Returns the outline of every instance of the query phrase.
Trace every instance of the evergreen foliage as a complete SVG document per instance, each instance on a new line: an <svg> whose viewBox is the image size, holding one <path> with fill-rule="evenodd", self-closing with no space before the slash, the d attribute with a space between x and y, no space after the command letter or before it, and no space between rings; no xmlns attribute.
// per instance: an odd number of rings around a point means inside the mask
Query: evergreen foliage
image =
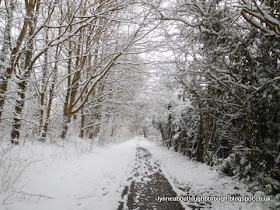
<svg viewBox="0 0 280 210"><path fill-rule="evenodd" d="M165 130L172 131L169 135L169 139L165 139L175 150L184 154L195 160L208 163L210 165L219 164L222 172L230 176L236 176L244 180L260 185L266 193L275 194L280 193L280 166L279 162L280 146L280 98L280 50L279 37L269 35L261 29L245 19L240 18L241 11L223 1L179 1L190 3L180 6L180 16L164 16L164 11L160 11L162 16L166 19L179 21L178 32L173 40L177 41L177 48L174 52L177 72L175 78L190 102L188 107L180 108L172 106L170 120L165 119ZM191 14L197 25L192 25L182 18L182 11ZM263 5L256 1L260 13ZM267 27L272 31L272 27L263 23L263 27ZM182 95L178 94L178 101L182 101ZM191 47L181 43L192 43ZM181 57L188 58L182 61ZM244 4L239 5L242 9Z"/></svg>

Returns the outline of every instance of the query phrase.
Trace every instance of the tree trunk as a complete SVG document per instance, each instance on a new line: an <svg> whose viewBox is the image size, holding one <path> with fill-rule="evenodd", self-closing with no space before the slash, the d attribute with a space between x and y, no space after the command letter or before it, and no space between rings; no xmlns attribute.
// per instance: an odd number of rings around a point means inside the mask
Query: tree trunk
<svg viewBox="0 0 280 210"><path fill-rule="evenodd" d="M40 104L40 113L39 126L39 131L42 131L44 122L44 113L45 97L47 89L47 80L48 80L47 76L47 72L49 68L48 62L49 58L49 51L46 51L44 54L44 64L42 68L42 80L41 89L40 91L40 87L38 87ZM47 28L45 34L46 43L45 43L47 46L49 38L48 34L49 32ZM56 65L55 63L55 69L56 67L57 63ZM57 59L57 54L56 57ZM50 91L52 91L51 89ZM51 96L51 93L50 94Z"/></svg>
<svg viewBox="0 0 280 210"><path fill-rule="evenodd" d="M196 142L197 140L196 155L196 161L201 162L203 162L204 147L203 142L203 122L202 115L200 112L200 118L199 127L197 139Z"/></svg>
<svg viewBox="0 0 280 210"><path fill-rule="evenodd" d="M166 139L164 132L164 130L162 124L163 123L159 123L159 127L162 138L163 142L163 146L164 146Z"/></svg>
<svg viewBox="0 0 280 210"><path fill-rule="evenodd" d="M10 62L7 60L7 56L10 54L11 44L11 30L13 14L14 6L14 1L12 0L10 2L9 8L6 8L7 14L7 22L6 26L4 30L3 44L0 56L0 63L3 64L7 64ZM4 101L5 87L2 91L2 87L0 90L0 121L1 121L3 110ZM1 75L0 82L0 83L1 88L3 83L6 79L5 75L1 76L5 69L5 65L1 65L0 70Z"/></svg>
<svg viewBox="0 0 280 210"><path fill-rule="evenodd" d="M11 142L15 144L18 144L19 136L20 138L21 122L22 113L25 103L25 93L27 85L27 80L30 76L31 71L33 67L30 66L33 53L33 49L34 39L29 39L26 45L25 60L24 67L24 71L23 75L19 78L18 87L18 97L20 97L16 100L14 116L12 127L11 136ZM29 30L28 34L31 38L34 32L34 26L36 19L35 20L32 12L34 8L33 1L30 1L30 5L26 5L27 9L30 10L30 19L28 22Z"/></svg>
<svg viewBox="0 0 280 210"><path fill-rule="evenodd" d="M53 90L51 90L50 93L48 106L47 110L47 114L44 126L43 126L40 139L39 140L43 142L45 142L46 137L48 130L48 128L50 120L50 116L52 103L53 99Z"/></svg>
<svg viewBox="0 0 280 210"><path fill-rule="evenodd" d="M45 93L43 92L39 94L40 98L40 113L39 126L39 130L42 130L43 126L44 118L44 107L43 109L44 105L44 101Z"/></svg>
<svg viewBox="0 0 280 210"><path fill-rule="evenodd" d="M3 109L5 101L5 95L7 91L8 85L8 83L11 78L14 71L15 66L17 62L17 55L19 51L27 32L28 25L30 25L32 10L34 9L34 5L32 0L27 4L26 5L26 13L23 25L18 38L14 47L11 52L9 66L5 71L3 75L1 75L0 82L1 82L0 87L0 120L2 117Z"/></svg>
<svg viewBox="0 0 280 210"><path fill-rule="evenodd" d="M13 70L12 68L8 68L5 72L3 78L2 82L1 80L0 89L0 120L2 119L3 109L5 101L5 96L8 86L8 82L11 78L12 76Z"/></svg>
<svg viewBox="0 0 280 210"><path fill-rule="evenodd" d="M84 138L84 131L85 133L84 129L85 125L85 120L84 109L81 109L81 122L80 137L83 138Z"/></svg>
<svg viewBox="0 0 280 210"><path fill-rule="evenodd" d="M68 131L69 125L69 124L71 121L71 114L68 114L68 115L64 117L63 127L61 135L62 140L63 139L65 139Z"/></svg>
<svg viewBox="0 0 280 210"><path fill-rule="evenodd" d="M24 78L18 83L18 95L19 99L16 100L15 110L13 122L12 126L11 137L11 142L14 144L18 144L18 142L20 135L21 123L22 111L24 107L25 97L25 91L27 83L26 82Z"/></svg>
<svg viewBox="0 0 280 210"><path fill-rule="evenodd" d="M50 90L49 97L48 105L47 110L47 114L44 126L43 126L40 139L39 140L43 142L45 142L46 137L48 130L48 126L49 126L51 110L54 94L54 90L57 77L57 63L55 63L54 72L53 78Z"/></svg>

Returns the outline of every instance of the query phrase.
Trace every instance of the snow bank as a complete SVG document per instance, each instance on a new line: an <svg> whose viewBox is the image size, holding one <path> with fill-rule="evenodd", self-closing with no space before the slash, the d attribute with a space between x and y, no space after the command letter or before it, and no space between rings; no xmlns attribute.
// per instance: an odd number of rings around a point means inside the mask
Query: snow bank
<svg viewBox="0 0 280 210"><path fill-rule="evenodd" d="M92 152L82 152L66 146L63 149L53 145L42 145L38 144L31 146L21 146L19 150L21 154L27 158L37 160L35 163L30 165L24 172L21 177L21 181L17 184L16 188L12 194L4 204L0 204L0 209L11 210L65 210L76 210L80 209L87 210L114 209L118 206L126 176L131 164L135 158L136 148L135 139L118 145L113 145L106 147L95 147ZM7 197L4 197L8 195L2 195L2 200Z"/></svg>
<svg viewBox="0 0 280 210"><path fill-rule="evenodd" d="M163 172L172 185L178 196L200 196L215 197L234 196L238 197L245 196L258 196L248 192L248 187L244 184L230 178L221 176L214 168L201 163L191 161L185 156L179 153L177 153L155 143L143 139L143 140L139 142L139 145L149 150L156 159L158 160L162 167ZM211 202L211 209L220 210L250 209L259 210L267 209L274 205L273 201L269 202L220 202ZM188 202L181 202L186 209L190 208ZM193 202L192 206L196 206ZM207 204L205 204L206 210L207 208ZM209 209L210 205L208 205Z"/></svg>

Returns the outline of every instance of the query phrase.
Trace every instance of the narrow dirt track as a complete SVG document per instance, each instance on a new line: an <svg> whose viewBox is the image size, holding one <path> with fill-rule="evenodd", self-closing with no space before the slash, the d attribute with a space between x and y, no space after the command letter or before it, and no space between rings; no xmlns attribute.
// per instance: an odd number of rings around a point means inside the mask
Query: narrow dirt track
<svg viewBox="0 0 280 210"><path fill-rule="evenodd" d="M151 153L144 148L138 146L137 150L135 164L133 170L133 176L128 180L132 180L130 186L126 186L123 191L122 196L123 201L121 201L118 210L127 209L132 210L136 209L145 210L153 209L164 210L184 210L180 202L161 202L158 200L158 196L163 197L173 197L177 196L172 187L168 181L163 174L160 167L159 163L154 159L152 157Z"/></svg>

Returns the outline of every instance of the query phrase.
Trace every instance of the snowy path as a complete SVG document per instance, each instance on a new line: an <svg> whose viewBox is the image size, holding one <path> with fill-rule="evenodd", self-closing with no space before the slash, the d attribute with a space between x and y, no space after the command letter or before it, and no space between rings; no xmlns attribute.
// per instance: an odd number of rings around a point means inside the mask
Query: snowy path
<svg viewBox="0 0 280 210"><path fill-rule="evenodd" d="M245 185L226 177L221 177L218 172L206 165L189 161L186 157L139 137L138 137L123 143L102 148L96 147L93 152L78 151L71 148L58 148L51 145L38 145L29 156L40 161L32 165L26 170L21 178L21 183L15 188L13 193L4 204L0 204L0 210L97 210L138 209L210 209L249 209L259 210L268 209L273 203L243 202L167 202L159 202L156 196L226 196L252 196ZM23 147L19 149L26 157L29 147ZM0 199L4 200L3 194Z"/></svg>
<svg viewBox="0 0 280 210"><path fill-rule="evenodd" d="M142 209L152 209L169 210L171 209L182 210L184 209L180 203L181 202L169 202L165 203L158 200L158 196L162 197L166 196L175 197L177 196L172 187L168 181L164 176L158 163L158 162L153 159L151 153L147 150L141 147L137 147L137 150L135 164L133 168L132 176L128 179L132 181L130 186L126 186L122 194L122 199L126 201L119 202L121 203L118 210L127 209L131 210L139 208Z"/></svg>

